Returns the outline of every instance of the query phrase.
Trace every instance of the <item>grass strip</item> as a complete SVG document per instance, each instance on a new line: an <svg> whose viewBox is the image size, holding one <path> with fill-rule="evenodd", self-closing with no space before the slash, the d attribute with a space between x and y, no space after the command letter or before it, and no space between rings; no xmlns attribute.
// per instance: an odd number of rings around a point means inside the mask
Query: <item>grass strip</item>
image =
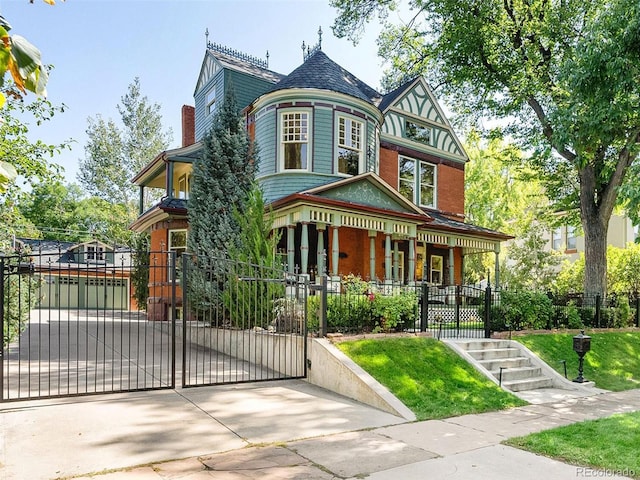
<svg viewBox="0 0 640 480"><path fill-rule="evenodd" d="M591 350L584 356L584 379L594 381L597 387L613 391L619 391L640 388L640 332L586 332L591 338ZM545 362L560 373L564 375L564 368L561 361L566 360L569 381L578 376L578 356L573 350L573 333L553 333L549 334L535 334L513 337L535 353Z"/></svg>
<svg viewBox="0 0 640 480"><path fill-rule="evenodd" d="M403 337L399 338L367 339L341 342L336 345L341 350L388 389L413 412L419 420L444 418L466 414L500 410L527 404L516 396L501 389L497 385L486 378L444 344L431 338L419 337Z"/></svg>
<svg viewBox="0 0 640 480"><path fill-rule="evenodd" d="M586 421L520 437L512 438L502 443L575 465L591 467L603 474L598 477L611 476L616 474L633 478L640 478L640 455L638 455L638 445L640 445L640 412L633 412L590 421Z"/></svg>

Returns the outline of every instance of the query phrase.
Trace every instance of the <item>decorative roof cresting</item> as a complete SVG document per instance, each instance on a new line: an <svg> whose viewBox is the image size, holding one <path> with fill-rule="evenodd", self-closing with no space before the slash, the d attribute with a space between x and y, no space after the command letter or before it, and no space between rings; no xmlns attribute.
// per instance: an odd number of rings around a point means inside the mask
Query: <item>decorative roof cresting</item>
<svg viewBox="0 0 640 480"><path fill-rule="evenodd" d="M303 56L303 61L305 61L315 53L321 49L322 41L322 35L323 33L320 25L318 32L318 43L314 46L307 46L303 40L302 46Z"/></svg>
<svg viewBox="0 0 640 480"><path fill-rule="evenodd" d="M231 57L248 63L260 68L268 69L269 52L266 53L266 59L262 59L237 50L208 40L209 33L207 28L205 33L207 40L207 47L208 49Z"/></svg>

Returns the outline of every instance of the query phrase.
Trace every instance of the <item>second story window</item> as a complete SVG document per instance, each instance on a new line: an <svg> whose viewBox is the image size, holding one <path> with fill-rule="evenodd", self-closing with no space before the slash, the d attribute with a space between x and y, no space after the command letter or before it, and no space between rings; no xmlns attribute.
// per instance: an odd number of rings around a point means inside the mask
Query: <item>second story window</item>
<svg viewBox="0 0 640 480"><path fill-rule="evenodd" d="M567 226L566 232L567 236L567 244L566 246L567 250L577 250L577 242L576 231L575 227L571 226Z"/></svg>
<svg viewBox="0 0 640 480"><path fill-rule="evenodd" d="M337 153L338 173L350 175L356 175L361 172L362 150L362 144L363 126L362 122L346 117L338 117L338 144Z"/></svg>
<svg viewBox="0 0 640 480"><path fill-rule="evenodd" d="M562 246L562 234L561 229L559 226L558 228L554 228L552 231L552 249L556 251L560 250Z"/></svg>
<svg viewBox="0 0 640 480"><path fill-rule="evenodd" d="M310 125L308 112L284 112L282 116L281 138L282 142L282 165L284 170L307 170L308 166L309 144L309 137Z"/></svg>
<svg viewBox="0 0 640 480"><path fill-rule="evenodd" d="M399 159L399 191L403 196L417 205L428 207L436 207L436 166L429 163L401 156Z"/></svg>
<svg viewBox="0 0 640 480"><path fill-rule="evenodd" d="M206 95L206 109L207 115L209 115L215 112L216 106L216 94L215 87L213 87Z"/></svg>

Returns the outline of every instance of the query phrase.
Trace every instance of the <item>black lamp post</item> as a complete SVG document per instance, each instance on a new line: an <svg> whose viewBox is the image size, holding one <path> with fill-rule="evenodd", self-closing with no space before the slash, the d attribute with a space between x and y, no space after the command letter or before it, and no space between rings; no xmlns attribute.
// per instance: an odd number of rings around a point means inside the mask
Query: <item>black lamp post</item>
<svg viewBox="0 0 640 480"><path fill-rule="evenodd" d="M578 377L572 381L578 383L583 383L586 381L583 376L583 362L584 356L590 349L591 337L584 335L584 331L581 331L581 333L573 337L573 350L578 354L579 358L579 362Z"/></svg>

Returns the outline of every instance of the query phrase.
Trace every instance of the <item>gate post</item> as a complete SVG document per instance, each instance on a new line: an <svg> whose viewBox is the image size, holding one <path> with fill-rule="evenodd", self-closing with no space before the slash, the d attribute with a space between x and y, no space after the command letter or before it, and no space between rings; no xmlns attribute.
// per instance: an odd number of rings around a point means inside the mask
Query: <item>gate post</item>
<svg viewBox="0 0 640 480"><path fill-rule="evenodd" d="M420 332L426 332L428 325L428 286L425 282L421 286L422 291L421 300L421 307Z"/></svg>
<svg viewBox="0 0 640 480"><path fill-rule="evenodd" d="M4 337L5 325L4 310L5 302L4 298L5 292L4 293L5 271L5 257L0 255L0 331L3 332L3 337ZM0 402L4 401L4 338L0 342Z"/></svg>
<svg viewBox="0 0 640 480"><path fill-rule="evenodd" d="M182 306L183 310L182 319L182 363L181 367L182 373L181 375L182 381L181 381L183 389L186 385L186 362L187 354L186 350L187 344L187 317L189 314L188 293L188 276L187 272L189 267L189 254L185 252L186 253L182 253L182 282L181 286L182 292ZM174 336L173 334L174 352L173 356L175 360L175 339L176 327L174 321ZM174 368L174 375L175 373L175 366Z"/></svg>
<svg viewBox="0 0 640 480"><path fill-rule="evenodd" d="M596 327L600 329L601 317L601 299L600 294L597 294L595 298L595 319Z"/></svg>
<svg viewBox="0 0 640 480"><path fill-rule="evenodd" d="M319 334L321 337L325 337L327 333L328 328L327 313L327 277L328 276L324 275L319 276L320 284L320 295L319 318Z"/></svg>
<svg viewBox="0 0 640 480"><path fill-rule="evenodd" d="M485 333L484 331L485 338L490 338L491 334L490 321L491 323L491 305L492 307L491 296L492 294L490 285L488 285L485 291L485 305L484 320L484 327Z"/></svg>
<svg viewBox="0 0 640 480"><path fill-rule="evenodd" d="M455 289L455 312L456 328L457 334L459 337L460 333L460 314L461 292L461 286L456 284Z"/></svg>
<svg viewBox="0 0 640 480"><path fill-rule="evenodd" d="M636 299L635 305L636 309L635 316L635 325L636 327L640 327L640 296L637 292L635 301Z"/></svg>

